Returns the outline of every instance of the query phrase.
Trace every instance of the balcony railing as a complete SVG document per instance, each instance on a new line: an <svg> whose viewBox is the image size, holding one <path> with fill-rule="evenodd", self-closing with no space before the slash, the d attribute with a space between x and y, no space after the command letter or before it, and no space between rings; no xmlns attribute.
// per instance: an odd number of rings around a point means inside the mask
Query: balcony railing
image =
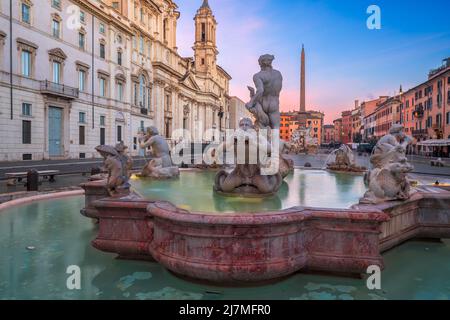
<svg viewBox="0 0 450 320"><path fill-rule="evenodd" d="M413 130L412 132L413 136L427 135L428 134L428 130L426 129L422 129L418 130Z"/></svg>
<svg viewBox="0 0 450 320"><path fill-rule="evenodd" d="M422 118L424 115L424 110L423 106L416 106L414 113L414 117L417 118Z"/></svg>
<svg viewBox="0 0 450 320"><path fill-rule="evenodd" d="M68 86L61 84L51 82L47 80L41 81L40 88L41 93L45 94L49 94L57 96L61 96L67 98L74 99L79 97L79 89Z"/></svg>

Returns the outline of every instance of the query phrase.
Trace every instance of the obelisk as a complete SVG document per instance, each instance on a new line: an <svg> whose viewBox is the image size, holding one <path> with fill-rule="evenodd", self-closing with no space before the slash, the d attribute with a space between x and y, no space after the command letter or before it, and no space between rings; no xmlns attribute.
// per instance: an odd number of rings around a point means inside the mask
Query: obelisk
<svg viewBox="0 0 450 320"><path fill-rule="evenodd" d="M306 85L305 80L306 82L305 75L305 54L304 45L302 45L301 58L301 71L300 98L300 112L305 112L306 110L306 102L305 104L306 96L305 98L306 90Z"/></svg>
<svg viewBox="0 0 450 320"><path fill-rule="evenodd" d="M305 53L304 46L302 43L301 60L301 64L300 85L300 103L299 122L300 128L306 128L306 96L306 85L305 64Z"/></svg>

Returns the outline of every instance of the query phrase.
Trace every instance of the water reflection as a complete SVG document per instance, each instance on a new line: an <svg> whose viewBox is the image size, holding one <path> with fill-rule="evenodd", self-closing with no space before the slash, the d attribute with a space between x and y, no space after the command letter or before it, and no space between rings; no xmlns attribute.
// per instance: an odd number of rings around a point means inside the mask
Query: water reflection
<svg viewBox="0 0 450 320"><path fill-rule="evenodd" d="M336 174L321 170L297 170L287 177L276 196L263 199L247 199L236 197L226 197L218 195L213 192L213 183L216 172L210 171L197 172L187 171L182 172L179 180L154 181L143 179L133 180L132 185L141 195L150 200L161 200L168 201L186 210L205 212L251 212L286 209L295 206L318 207L347 208L356 203L365 191L362 176L346 174Z"/></svg>
<svg viewBox="0 0 450 320"><path fill-rule="evenodd" d="M115 259L115 255L101 252L93 248L90 243L97 233L97 228L90 220L80 215L79 211L84 205L84 197L72 197L70 198L53 200L11 208L0 213L0 299L229 299L233 300L294 299L450 299L450 279L448 275L450 268L450 241L438 242L428 242L410 241L384 254L386 269L382 272L383 290L368 291L365 279L358 279L318 275L296 274L272 284L234 287L223 287L191 281L177 277L157 263L142 261L129 261ZM67 290L66 285L67 275L66 270L69 265L78 265L82 271L82 290ZM34 245L37 250L31 251L25 250L27 245ZM27 219L33 215L37 223L29 224ZM406 264L408 272L404 272ZM42 232L45 225L46 232Z"/></svg>

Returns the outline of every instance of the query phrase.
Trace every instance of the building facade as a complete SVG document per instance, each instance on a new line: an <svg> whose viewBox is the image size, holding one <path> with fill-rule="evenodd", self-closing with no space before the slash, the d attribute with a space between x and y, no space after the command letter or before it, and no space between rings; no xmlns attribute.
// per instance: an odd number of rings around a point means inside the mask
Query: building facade
<svg viewBox="0 0 450 320"><path fill-rule="evenodd" d="M177 22L180 15L173 0L119 0L12 0L12 16L8 1L1 1L0 8L0 133L5 140L0 149L0 161L98 157L94 149L99 144L115 144L121 141L128 145L131 155L138 155L138 136L145 127L153 125L170 140L175 129L189 129L192 138L202 139L203 130L209 128L224 130L229 127L229 82L231 78L217 63L216 31L217 23L207 0L203 2L195 17L195 30L194 57L181 57L178 53L176 34Z"/></svg>
<svg viewBox="0 0 450 320"><path fill-rule="evenodd" d="M342 143L343 139L342 139L344 134L343 129L342 122L342 118L340 118L333 121L334 131L334 138L336 143Z"/></svg>
<svg viewBox="0 0 450 320"><path fill-rule="evenodd" d="M432 139L450 139L450 58L446 58L440 68L430 71L428 80L405 92L401 98L401 122L405 127L407 132L411 135L418 141L422 141Z"/></svg>
<svg viewBox="0 0 450 320"><path fill-rule="evenodd" d="M304 112L281 112L280 133L280 138L285 141L290 141L293 133L301 127L301 122L305 121L306 128L311 128L311 138L316 138L319 144L323 142L324 114L318 111L308 111Z"/></svg>
<svg viewBox="0 0 450 320"><path fill-rule="evenodd" d="M234 96L230 98L230 104L229 111L230 121L229 125L230 129L238 129L239 127L239 122L241 119L246 117L251 119L255 118L253 116L248 110L245 106L245 102L242 101L242 100L237 97Z"/></svg>
<svg viewBox="0 0 450 320"><path fill-rule="evenodd" d="M335 137L335 126L333 125L325 125L324 128L324 136L323 143L327 144L334 143L336 142Z"/></svg>
<svg viewBox="0 0 450 320"><path fill-rule="evenodd" d="M374 135L377 140L390 132L389 131L393 124L400 123L400 104L401 106L400 96L395 96L389 98L378 106L375 112L375 126Z"/></svg>
<svg viewBox="0 0 450 320"><path fill-rule="evenodd" d="M342 136L341 143L346 144L352 142L352 111L343 111L341 115L342 123Z"/></svg>

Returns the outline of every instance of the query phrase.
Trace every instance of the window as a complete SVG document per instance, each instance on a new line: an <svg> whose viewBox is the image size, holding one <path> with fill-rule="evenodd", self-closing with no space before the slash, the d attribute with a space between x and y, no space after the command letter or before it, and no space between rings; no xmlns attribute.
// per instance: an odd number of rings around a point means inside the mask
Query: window
<svg viewBox="0 0 450 320"><path fill-rule="evenodd" d="M86 123L86 116L85 112L79 112L79 123Z"/></svg>
<svg viewBox="0 0 450 320"><path fill-rule="evenodd" d="M163 20L163 39L165 43L167 40L167 26L168 22L167 18Z"/></svg>
<svg viewBox="0 0 450 320"><path fill-rule="evenodd" d="M447 125L450 124L450 112L447 112L446 115L446 123Z"/></svg>
<svg viewBox="0 0 450 320"><path fill-rule="evenodd" d="M112 3L112 8L116 10L119 10L120 9L119 2L115 1L113 2Z"/></svg>
<svg viewBox="0 0 450 320"><path fill-rule="evenodd" d="M146 106L146 81L143 75L141 75L139 79L139 105L141 108L145 108Z"/></svg>
<svg viewBox="0 0 450 320"><path fill-rule="evenodd" d="M80 12L80 22L85 23L85 12L81 11Z"/></svg>
<svg viewBox="0 0 450 320"><path fill-rule="evenodd" d="M204 65L205 65L205 60L203 57L201 60L201 64Z"/></svg>
<svg viewBox="0 0 450 320"><path fill-rule="evenodd" d="M102 23L100 23L99 27L99 31L102 35L103 34L105 33L105 25Z"/></svg>
<svg viewBox="0 0 450 320"><path fill-rule="evenodd" d="M143 22L144 22L144 12L143 8L140 8L140 21Z"/></svg>
<svg viewBox="0 0 450 320"><path fill-rule="evenodd" d="M105 140L106 133L106 129L103 127L104 128L100 128L100 145L105 145L106 143L106 138Z"/></svg>
<svg viewBox="0 0 450 320"><path fill-rule="evenodd" d="M100 126L105 126L106 120L105 116L101 115L103 116L100 116Z"/></svg>
<svg viewBox="0 0 450 320"><path fill-rule="evenodd" d="M117 142L121 142L122 140L122 126L118 125L117 128Z"/></svg>
<svg viewBox="0 0 450 320"><path fill-rule="evenodd" d="M202 30L201 31L201 40L202 42L206 42L206 25L207 24L203 23L201 25Z"/></svg>
<svg viewBox="0 0 450 320"><path fill-rule="evenodd" d="M62 0L52 0L52 7L59 9L60 9L61 1Z"/></svg>
<svg viewBox="0 0 450 320"><path fill-rule="evenodd" d="M442 116L441 114L437 114L436 117L436 125L439 129L442 125Z"/></svg>
<svg viewBox="0 0 450 320"><path fill-rule="evenodd" d="M123 52L119 51L117 53L117 61L118 65L120 65L121 67L122 63L122 53Z"/></svg>
<svg viewBox="0 0 450 320"><path fill-rule="evenodd" d="M22 115L27 116L31 116L31 104L27 103L22 103Z"/></svg>
<svg viewBox="0 0 450 320"><path fill-rule="evenodd" d="M25 3L22 3L21 10L21 14L22 22L29 24L30 24L30 10L31 10L29 5Z"/></svg>
<svg viewBox="0 0 450 320"><path fill-rule="evenodd" d="M60 38L60 22L56 20L52 20L52 31L53 37L58 38Z"/></svg>
<svg viewBox="0 0 450 320"><path fill-rule="evenodd" d="M27 120L23 120L22 123L22 144L31 144L31 121Z"/></svg>
<svg viewBox="0 0 450 320"><path fill-rule="evenodd" d="M106 97L106 79L102 78L100 78L99 86L100 88L99 87L100 91L100 95L103 97Z"/></svg>
<svg viewBox="0 0 450 320"><path fill-rule="evenodd" d="M427 128L431 128L432 126L432 118L431 116L427 118L426 125Z"/></svg>
<svg viewBox="0 0 450 320"><path fill-rule="evenodd" d="M85 34L80 32L79 35L79 48L83 50L85 49Z"/></svg>
<svg viewBox="0 0 450 320"><path fill-rule="evenodd" d="M142 54L144 54L144 39L141 35L139 43L140 48L139 46L139 52Z"/></svg>
<svg viewBox="0 0 450 320"><path fill-rule="evenodd" d="M85 126L79 126L79 145L85 145Z"/></svg>
<svg viewBox="0 0 450 320"><path fill-rule="evenodd" d="M61 83L61 63L59 62L54 61L52 65L53 65L53 82L59 84Z"/></svg>
<svg viewBox="0 0 450 320"><path fill-rule="evenodd" d="M22 75L27 77L31 77L31 52L26 50L22 50L21 55L21 71Z"/></svg>
<svg viewBox="0 0 450 320"><path fill-rule="evenodd" d="M117 100L122 101L123 101L123 84L120 82L118 82L117 85L117 91L116 89L117 95Z"/></svg>
<svg viewBox="0 0 450 320"><path fill-rule="evenodd" d="M79 70L79 86L78 84L79 91L85 91L86 87L86 71L82 70Z"/></svg>
<svg viewBox="0 0 450 320"><path fill-rule="evenodd" d="M100 43L100 58L105 59L106 54L105 53L105 45L104 43Z"/></svg>

